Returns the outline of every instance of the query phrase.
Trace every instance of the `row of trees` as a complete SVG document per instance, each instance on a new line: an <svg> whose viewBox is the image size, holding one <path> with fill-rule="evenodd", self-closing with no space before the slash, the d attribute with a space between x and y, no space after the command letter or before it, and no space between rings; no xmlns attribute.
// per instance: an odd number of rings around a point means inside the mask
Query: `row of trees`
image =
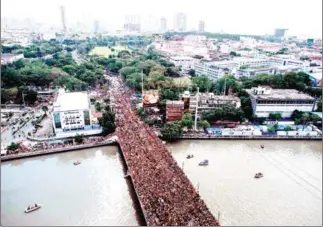
<svg viewBox="0 0 323 227"><path fill-rule="evenodd" d="M183 134L183 129L185 128L190 130L193 129L194 122L193 119L192 115L189 113L185 113L187 114L184 114L181 120L182 121L167 122L161 129L162 138L167 141L172 140L179 137ZM202 121L198 121L198 127L203 128L208 128L210 127L210 123L206 120L200 120Z"/></svg>

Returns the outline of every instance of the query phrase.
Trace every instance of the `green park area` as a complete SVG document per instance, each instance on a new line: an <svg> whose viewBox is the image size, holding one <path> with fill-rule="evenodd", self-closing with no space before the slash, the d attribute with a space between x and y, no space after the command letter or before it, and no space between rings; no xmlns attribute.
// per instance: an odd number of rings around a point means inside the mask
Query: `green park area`
<svg viewBox="0 0 323 227"><path fill-rule="evenodd" d="M117 55L120 51L124 50L128 50L130 53L130 49L126 48L128 47L120 46L115 46L110 48L108 47L96 47L90 51L89 55L95 55L102 56L108 58L110 54L111 55Z"/></svg>

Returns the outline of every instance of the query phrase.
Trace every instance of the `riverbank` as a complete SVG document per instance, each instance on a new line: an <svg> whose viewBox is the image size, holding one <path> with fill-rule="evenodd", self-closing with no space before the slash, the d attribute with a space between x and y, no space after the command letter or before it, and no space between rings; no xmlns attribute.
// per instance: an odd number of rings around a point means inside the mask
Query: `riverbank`
<svg viewBox="0 0 323 227"><path fill-rule="evenodd" d="M238 135L232 136L234 135L223 136L211 134L185 134L180 137L176 139L180 139L199 140L317 140L322 140L322 136L244 136Z"/></svg>
<svg viewBox="0 0 323 227"><path fill-rule="evenodd" d="M51 154L60 153L71 151L80 150L90 148L100 147L110 145L116 145L118 144L114 141L106 141L108 142L104 142L93 144L89 144L72 146L63 148L59 148L55 149L38 151L34 152L30 152L15 154L11 155L1 156L1 161L8 161L18 159L33 157L38 156Z"/></svg>

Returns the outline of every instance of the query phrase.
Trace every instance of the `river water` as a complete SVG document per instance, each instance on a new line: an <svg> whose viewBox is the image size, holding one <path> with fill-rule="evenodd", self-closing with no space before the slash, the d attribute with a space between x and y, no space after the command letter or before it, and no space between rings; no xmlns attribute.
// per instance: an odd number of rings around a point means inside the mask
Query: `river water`
<svg viewBox="0 0 323 227"><path fill-rule="evenodd" d="M104 147L36 157L6 162L1 164L1 225L39 226L54 225L107 225L138 225L137 215L126 180L124 178L123 167L116 147ZM28 214L24 214L24 210L28 205L39 203L43 205L41 209ZM79 160L83 163L77 166L72 165L75 160Z"/></svg>
<svg viewBox="0 0 323 227"><path fill-rule="evenodd" d="M199 191L201 196L214 215L220 218L221 225L237 225L241 226L248 225L264 225L268 226L279 225L297 226L301 225L314 226L322 226L322 142L308 141L210 141L189 140L168 144L168 148L173 154L179 165L183 167L186 174ZM198 163L205 159L209 159L209 167L198 166ZM264 175L262 179L254 179L254 174L261 171ZM187 154L194 154L194 159L186 159ZM265 148L261 149L260 144L264 144Z"/></svg>
<svg viewBox="0 0 323 227"><path fill-rule="evenodd" d="M220 214L220 225L322 225L322 142L302 141L211 141L187 140L168 144L168 148L194 185L199 188L200 194L212 212L217 218ZM125 179L121 160L116 147L104 147L36 157L1 163L1 225L101 225L137 225L141 223L132 198L132 193ZM44 206L39 210L25 215L23 210L29 205L34 203L39 203ZM210 165L205 167L197 166L204 159L209 159ZM253 179L256 172L264 172L264 177L260 179ZM83 164L76 166L72 165L75 160L80 160ZM193 159L186 159L186 154L195 154ZM261 144L265 145L264 149L259 148Z"/></svg>

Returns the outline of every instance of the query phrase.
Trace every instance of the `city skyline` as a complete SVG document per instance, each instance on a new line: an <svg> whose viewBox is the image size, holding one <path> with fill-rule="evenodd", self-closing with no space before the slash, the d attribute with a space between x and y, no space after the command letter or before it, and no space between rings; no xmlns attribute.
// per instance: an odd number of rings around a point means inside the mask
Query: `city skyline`
<svg viewBox="0 0 323 227"><path fill-rule="evenodd" d="M66 27L73 27L80 22L86 26L93 29L93 21L98 20L101 27L109 31L114 31L118 29L122 29L125 22L125 16L129 14L135 14L143 16L151 15L158 20L163 16L167 21L167 29L173 29L174 25L173 20L175 13L180 12L185 13L187 20L186 30L198 29L198 22L202 20L207 24L206 32L218 32L255 35L274 34L275 28L288 28L288 35L304 36L316 38L321 38L322 28L322 1L318 0L313 0L307 1L303 0L293 1L289 0L281 1L276 0L268 1L245 0L245 1L230 0L226 1L215 1L211 2L204 0L199 1L198 4L185 3L181 0L172 2L168 0L161 2L158 7L152 6L148 0L139 0L135 3L131 1L125 0L118 2L109 2L101 0L93 0L90 2L82 1L77 3L77 9L73 1L66 1L58 0L54 2L46 2L38 0L31 0L27 2L20 0L3 0L2 3L1 13L3 18L22 20L27 18L50 26L61 27L61 23L60 6L65 6ZM111 10L111 8L116 9L121 10Z"/></svg>

